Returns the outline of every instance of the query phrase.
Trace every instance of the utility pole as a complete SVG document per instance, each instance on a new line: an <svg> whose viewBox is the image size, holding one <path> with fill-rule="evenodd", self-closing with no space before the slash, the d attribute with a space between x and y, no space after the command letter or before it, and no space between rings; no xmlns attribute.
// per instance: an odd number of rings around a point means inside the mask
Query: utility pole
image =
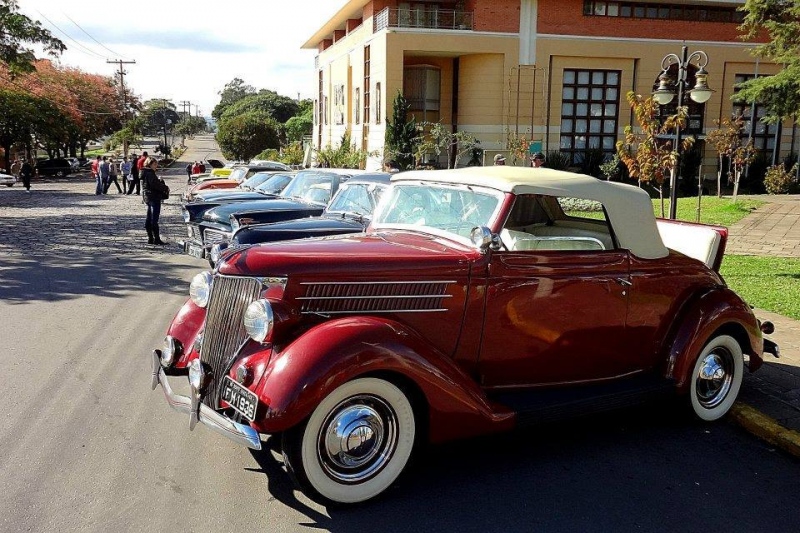
<svg viewBox="0 0 800 533"><path fill-rule="evenodd" d="M191 114L191 109L192 103L189 101L183 101L179 103L183 108L183 116L185 122ZM187 115L187 105L189 110Z"/></svg>
<svg viewBox="0 0 800 533"><path fill-rule="evenodd" d="M123 61L125 60L107 60L107 64L118 64L119 68L120 86L123 106L122 121L123 127L127 118L127 99L124 81L124 76L126 72L123 67L123 64L136 64L135 60ZM126 139L123 143L123 154L126 158L128 154L128 143Z"/></svg>

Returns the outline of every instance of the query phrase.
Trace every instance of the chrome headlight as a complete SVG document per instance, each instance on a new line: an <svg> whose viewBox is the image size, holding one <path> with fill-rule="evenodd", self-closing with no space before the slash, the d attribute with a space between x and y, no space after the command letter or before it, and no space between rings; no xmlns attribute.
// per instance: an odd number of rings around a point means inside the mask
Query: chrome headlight
<svg viewBox="0 0 800 533"><path fill-rule="evenodd" d="M210 254L210 259L215 265L219 262L222 252L228 248L228 243L219 243L215 244L211 247Z"/></svg>
<svg viewBox="0 0 800 533"><path fill-rule="evenodd" d="M204 308L208 303L211 290L212 278L211 272L205 271L198 274L192 279L189 292L191 300L199 307Z"/></svg>
<svg viewBox="0 0 800 533"><path fill-rule="evenodd" d="M190 385L196 390L200 390L204 384L205 378L205 373L201 361L198 359L194 359L189 365L189 373L188 373Z"/></svg>
<svg viewBox="0 0 800 533"><path fill-rule="evenodd" d="M188 210L184 207L182 207L181 212L182 210L182 215L184 222L188 223L190 219L190 214Z"/></svg>
<svg viewBox="0 0 800 533"><path fill-rule="evenodd" d="M245 330L252 339L258 342L263 342L268 339L272 331L274 323L274 315L268 300L260 299L251 303L246 310L244 316L244 322Z"/></svg>
<svg viewBox="0 0 800 533"><path fill-rule="evenodd" d="M180 342L169 335L164 338L164 345L161 354L161 365L166 368L172 365L172 364L179 355L180 349Z"/></svg>

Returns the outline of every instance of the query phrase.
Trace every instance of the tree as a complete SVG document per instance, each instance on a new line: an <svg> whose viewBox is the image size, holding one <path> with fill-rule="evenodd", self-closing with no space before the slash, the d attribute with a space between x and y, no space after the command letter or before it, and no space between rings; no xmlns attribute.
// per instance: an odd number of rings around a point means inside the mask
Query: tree
<svg viewBox="0 0 800 533"><path fill-rule="evenodd" d="M11 147L17 143L21 143L30 147L31 137L31 125L35 119L37 100L29 94L0 87L0 107L3 111L0 115L0 145L4 150L4 169L10 169Z"/></svg>
<svg viewBox="0 0 800 533"><path fill-rule="evenodd" d="M32 20L18 11L18 0L0 0L0 62L6 65L13 77L20 73L31 72L35 70L35 56L33 51L24 45L41 45L51 56L56 56L67 49L61 40L56 38L37 21Z"/></svg>
<svg viewBox="0 0 800 533"><path fill-rule="evenodd" d="M756 102L766 105L766 114L762 120L767 123L774 123L786 118L800 119L800 38L800 0L747 0L742 9L745 14L743 23L740 27L745 39L752 40L765 34L769 35L769 42L757 45L753 51L754 55L766 58L776 64L784 65L781 71L774 75L762 76L740 84L735 100L751 103Z"/></svg>
<svg viewBox="0 0 800 533"><path fill-rule="evenodd" d="M338 147L333 147L329 144L328 146L317 151L316 157L317 163L320 167L327 168L344 168L355 169L362 168L368 157L374 154L357 147L351 140L351 134L348 128L343 135L340 143Z"/></svg>
<svg viewBox="0 0 800 533"><path fill-rule="evenodd" d="M426 154L434 153L438 157L444 152L446 155L448 168L456 168L461 157L480 146L480 142L471 134L465 131L451 132L447 127L440 123L422 123L428 132L418 144L416 148L418 159L422 160Z"/></svg>
<svg viewBox="0 0 800 533"><path fill-rule="evenodd" d="M279 131L280 125L268 114L258 111L252 111L219 122L216 138L225 157L229 159L248 160L264 150L270 148L280 148Z"/></svg>
<svg viewBox="0 0 800 533"><path fill-rule="evenodd" d="M277 121L282 124L294 116L298 111L299 107L296 101L288 97L280 95L273 91L267 90L261 90L256 94L248 95L227 107L220 117L221 120L252 111L261 111L267 113Z"/></svg>
<svg viewBox="0 0 800 533"><path fill-rule="evenodd" d="M650 97L645 98L630 90L625 97L634 112L634 116L641 132L635 132L631 124L624 128L624 139L616 143L617 154L628 170L630 177L638 180L638 184L655 182L658 187L661 204L661 217L665 216L663 184L671 173L676 171L678 155L671 141L660 138L673 132L677 126L684 127L688 109L684 106L678 106L678 113L661 122L658 118L658 104ZM682 149L687 150L693 143L693 138L687 137L682 140Z"/></svg>
<svg viewBox="0 0 800 533"><path fill-rule="evenodd" d="M214 119L219 121L226 108L247 96L256 93L255 88L250 85L245 84L243 80L237 77L230 82L226 84L222 91L218 93L221 98L220 102L216 105L211 114Z"/></svg>
<svg viewBox="0 0 800 533"><path fill-rule="evenodd" d="M415 119L409 113L410 105L399 90L393 102L392 118L387 121L385 136L385 155L397 162L400 169L405 170L414 168L415 156L420 139L420 134Z"/></svg>

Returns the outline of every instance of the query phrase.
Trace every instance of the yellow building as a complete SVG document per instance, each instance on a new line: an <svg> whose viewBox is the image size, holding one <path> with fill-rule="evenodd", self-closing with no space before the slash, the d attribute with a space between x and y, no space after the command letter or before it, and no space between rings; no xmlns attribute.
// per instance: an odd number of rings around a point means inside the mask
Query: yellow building
<svg viewBox="0 0 800 533"><path fill-rule="evenodd" d="M591 147L613 154L614 144L633 117L624 95L630 90L648 96L656 87L665 55L681 55L682 46L707 54L708 85L716 91L704 105L689 101L690 122L686 132L702 140L706 132L717 127L715 121L735 113L763 115L763 108L737 105L731 101L736 82L752 77L776 72L777 66L758 62L748 53L752 45L739 41L737 27L742 15L736 10L744 1L670 1L629 2L576 0L479 0L398 2L391 0L350 0L305 43L304 48L317 49L318 84L315 101L314 147L337 146L347 130L356 145L379 154L369 160L368 168L380 167L387 116L391 117L393 99L400 90L409 101L417 120L440 122L452 130L469 132L481 141L487 163L495 153L508 153L509 140L522 137L544 152L562 151L578 166ZM768 127L757 121L747 124L747 135L771 159L781 160L798 146L794 124ZM687 75L687 92L695 83L694 73L705 58L694 53ZM716 174L716 155L710 148L704 150L705 174ZM678 78L678 64L666 60L663 64L672 80ZM662 112L674 111L675 99Z"/></svg>

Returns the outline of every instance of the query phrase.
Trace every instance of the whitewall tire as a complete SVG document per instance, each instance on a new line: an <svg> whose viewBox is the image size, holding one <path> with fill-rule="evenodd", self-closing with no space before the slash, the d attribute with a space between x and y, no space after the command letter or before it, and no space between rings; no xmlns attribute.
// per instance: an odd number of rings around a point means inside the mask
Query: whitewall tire
<svg viewBox="0 0 800 533"><path fill-rule="evenodd" d="M696 362L691 375L690 394L690 400L692 408L696 416L705 421L712 421L720 419L730 410L736 400L742 384L744 364L742 348L738 342L733 337L726 335L720 335L712 338L703 349Z"/></svg>
<svg viewBox="0 0 800 533"><path fill-rule="evenodd" d="M283 439L283 455L288 469L303 490L320 496L326 500L338 503L355 503L367 500L380 494L394 482L406 466L414 446L416 431L414 412L410 402L402 390L390 382L376 378L359 378L342 385L330 393L315 409L305 423L285 433Z"/></svg>

